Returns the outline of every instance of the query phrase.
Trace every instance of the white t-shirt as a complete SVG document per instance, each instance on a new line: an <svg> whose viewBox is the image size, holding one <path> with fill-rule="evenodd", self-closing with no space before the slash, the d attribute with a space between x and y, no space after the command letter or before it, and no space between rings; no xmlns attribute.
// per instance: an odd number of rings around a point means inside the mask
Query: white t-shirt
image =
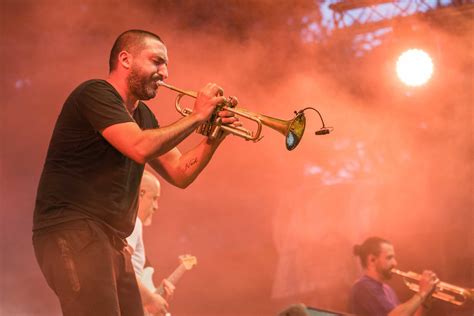
<svg viewBox="0 0 474 316"><path fill-rule="evenodd" d="M127 241L129 245L133 250L132 257L132 263L136 274L138 278L142 278L145 262L146 261L144 245L143 240L143 225L140 219L137 217L134 229L131 235L127 237Z"/></svg>

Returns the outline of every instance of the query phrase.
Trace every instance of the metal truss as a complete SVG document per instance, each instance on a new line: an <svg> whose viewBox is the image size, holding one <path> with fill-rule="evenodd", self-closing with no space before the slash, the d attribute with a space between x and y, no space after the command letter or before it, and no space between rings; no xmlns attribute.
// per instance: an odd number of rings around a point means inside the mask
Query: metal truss
<svg viewBox="0 0 474 316"><path fill-rule="evenodd" d="M397 0L393 1L387 0L330 0L328 6L332 13L332 18L328 22L328 27L335 31L340 30L344 30L353 33L361 33L373 31L381 28L390 26L392 22L404 20L415 17L422 17L437 16L441 14L447 14L451 15L462 10L474 10L473 0ZM452 10L456 6L456 11Z"/></svg>
<svg viewBox="0 0 474 316"><path fill-rule="evenodd" d="M437 9L440 3L436 1L416 0L404 1L370 0L353 0L351 1L342 1L334 2L328 6L333 12L333 27L336 29L341 29L356 25L364 25L377 22L390 20L398 17L409 16L418 13L424 13L428 11Z"/></svg>
<svg viewBox="0 0 474 316"><path fill-rule="evenodd" d="M336 36L349 37L352 39L353 49L358 56L362 55L367 51L381 44L383 37L393 30L393 26L400 23L409 24L415 23L421 19L429 20L433 19L447 23L453 20L455 24L461 14L474 12L474 0L362 0L329 0L324 3L326 10L326 18L323 23L330 36Z"/></svg>

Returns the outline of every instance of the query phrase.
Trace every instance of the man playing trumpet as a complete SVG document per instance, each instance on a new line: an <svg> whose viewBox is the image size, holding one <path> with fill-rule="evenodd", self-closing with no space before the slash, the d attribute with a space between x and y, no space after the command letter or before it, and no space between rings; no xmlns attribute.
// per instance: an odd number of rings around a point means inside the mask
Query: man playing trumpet
<svg viewBox="0 0 474 316"><path fill-rule="evenodd" d="M385 282L391 278L392 271L397 265L394 249L393 245L388 241L378 237L371 237L365 240L363 244L354 246L354 254L359 257L362 266L364 270L364 275L354 283L350 295L350 308L352 313L365 316L386 315L392 316L399 315L422 315L425 302L435 289L435 287L439 280L434 272L427 270L423 271L419 283L419 291L412 296L409 300L401 304L392 288Z"/></svg>
<svg viewBox="0 0 474 316"><path fill-rule="evenodd" d="M38 189L33 224L33 243L37 260L45 279L58 297L64 315L143 315L142 301L125 239L133 230L137 216L140 182L146 162L169 183L180 188L185 188L191 184L207 165L227 133L221 133L214 139L205 138L195 148L183 153L176 147L198 127L204 123L214 114L220 118L222 124L238 125L238 119L226 111L215 113L218 105L225 101L222 89L211 82L198 92L192 113L167 126L160 126L154 114L143 101L150 100L156 96L159 81L168 78L168 57L167 48L159 36L145 30L129 30L119 36L112 47L109 60L110 71L107 80L97 79L87 81L79 85L67 99L58 118L51 140Z"/></svg>

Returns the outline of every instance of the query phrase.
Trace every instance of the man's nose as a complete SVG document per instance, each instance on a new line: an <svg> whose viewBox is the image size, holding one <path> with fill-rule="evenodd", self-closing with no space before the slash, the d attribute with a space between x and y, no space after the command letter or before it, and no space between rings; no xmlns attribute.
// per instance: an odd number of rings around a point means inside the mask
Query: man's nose
<svg viewBox="0 0 474 316"><path fill-rule="evenodd" d="M162 79L160 80L164 80L168 78L168 69L166 64L162 64L164 65L161 65L158 71L158 73Z"/></svg>

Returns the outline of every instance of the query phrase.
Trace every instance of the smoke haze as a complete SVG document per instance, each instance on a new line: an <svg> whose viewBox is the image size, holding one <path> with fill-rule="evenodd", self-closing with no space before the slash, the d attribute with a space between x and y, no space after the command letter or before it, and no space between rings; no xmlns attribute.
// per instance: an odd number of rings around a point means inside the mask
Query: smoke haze
<svg viewBox="0 0 474 316"><path fill-rule="evenodd" d="M306 133L297 149L288 153L283 136L264 126L264 137L257 145L229 136L201 176L185 191L173 187L162 180L160 207L152 226L144 230L147 254L156 269L155 283L168 275L178 266L177 256L188 253L197 257L198 263L179 283L169 311L174 315L275 315L293 302L345 312L350 285L362 273L352 253L352 246L375 234L393 242L401 270L433 269L443 281L473 288L473 255L472 128L473 80L472 19L460 20L457 31L420 22L420 30L415 33L399 28L386 43L363 58L347 60L344 39L321 46L302 43L297 22L304 12L317 9L314 1L214 1L53 1L1 1L1 61L1 196L0 315L60 315L59 304L38 269L31 244L31 228L36 190L54 123L68 94L83 80L107 77L109 51L118 34L133 27L159 33L168 47L170 84L195 91L210 81L223 86L226 95L236 95L243 108L277 118L291 119L294 111L311 105L320 111L327 126L335 127L330 136L313 135L322 125L316 113L308 110ZM410 90L397 82L392 64L414 33L434 53L435 73L428 86ZM155 99L148 102L163 127L181 117L174 109L175 94L162 88ZM441 304L435 304L435 315L468 314L466 310ZM391 283L403 301L411 294L398 279ZM178 147L184 152L203 138L194 134Z"/></svg>

